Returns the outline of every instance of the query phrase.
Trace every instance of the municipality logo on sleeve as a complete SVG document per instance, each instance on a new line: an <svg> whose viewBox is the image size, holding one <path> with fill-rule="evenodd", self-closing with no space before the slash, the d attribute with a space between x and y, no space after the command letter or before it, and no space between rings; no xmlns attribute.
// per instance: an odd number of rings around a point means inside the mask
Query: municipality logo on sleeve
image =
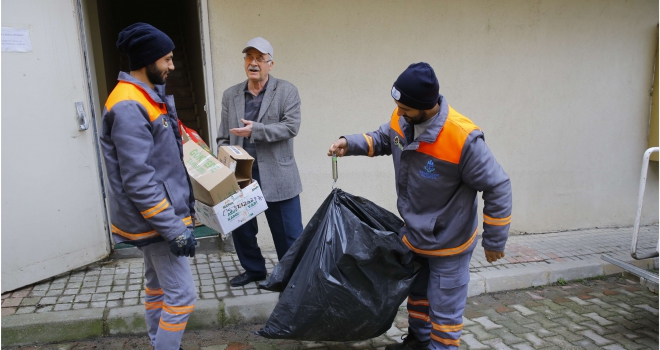
<svg viewBox="0 0 660 350"><path fill-rule="evenodd" d="M435 180L439 177L439 174L435 173L435 168L434 164L432 160L429 160L426 165L422 170L419 170L420 176L423 178Z"/></svg>

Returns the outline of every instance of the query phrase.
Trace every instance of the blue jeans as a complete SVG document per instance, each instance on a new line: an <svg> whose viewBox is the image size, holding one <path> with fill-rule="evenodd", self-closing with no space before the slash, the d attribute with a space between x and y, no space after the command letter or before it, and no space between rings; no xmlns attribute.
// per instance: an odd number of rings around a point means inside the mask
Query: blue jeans
<svg viewBox="0 0 660 350"><path fill-rule="evenodd" d="M271 202L267 202L268 208L265 213L279 259L283 257L295 240L299 237L303 229L299 194L294 197L283 201ZM249 275L257 277L261 277L266 276L267 271L265 265L265 260L257 243L258 224L256 217L233 231L232 236L236 252L242 266ZM253 167L253 179L259 182L259 173L257 167Z"/></svg>

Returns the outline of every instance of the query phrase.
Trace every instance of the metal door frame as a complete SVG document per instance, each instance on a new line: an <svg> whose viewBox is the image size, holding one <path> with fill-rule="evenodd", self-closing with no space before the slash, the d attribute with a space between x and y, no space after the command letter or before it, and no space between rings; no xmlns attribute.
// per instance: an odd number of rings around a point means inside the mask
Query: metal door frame
<svg viewBox="0 0 660 350"><path fill-rule="evenodd" d="M88 46L85 25L85 12L83 9L82 0L76 0L76 7L80 45L83 62L85 79L87 84L84 88L87 93L87 102L91 117L89 122L91 125L93 133L93 140L96 158L98 173L98 180L101 191L103 216L104 222L105 234L108 241L109 251L112 251L114 246L110 227L110 223L107 205L107 200L106 185L104 181L104 174L102 160L102 156L100 146L99 133L97 125L97 118L94 95L95 88L92 79L92 73L90 68Z"/></svg>
<svg viewBox="0 0 660 350"><path fill-rule="evenodd" d="M197 0L198 12L199 10L200 33L202 52L202 61L204 68L204 72L206 99L206 104L204 107L207 114L209 129L208 135L210 148L215 152L217 149L216 137L218 128L216 116L215 99L214 89L213 68L211 51L208 0Z"/></svg>

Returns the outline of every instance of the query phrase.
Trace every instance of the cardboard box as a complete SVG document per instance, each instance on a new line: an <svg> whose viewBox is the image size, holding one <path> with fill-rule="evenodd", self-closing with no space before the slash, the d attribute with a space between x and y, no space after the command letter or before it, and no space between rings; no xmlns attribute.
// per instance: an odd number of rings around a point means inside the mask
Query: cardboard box
<svg viewBox="0 0 660 350"><path fill-rule="evenodd" d="M183 144L184 162L193 187L194 196L198 201L211 206L218 204L232 195L240 191L240 188L232 171L217 160L214 156L207 152L194 142L187 142Z"/></svg>
<svg viewBox="0 0 660 350"><path fill-rule="evenodd" d="M254 160L241 146L221 146L218 150L218 160L233 171L240 188L243 188L252 183L252 167Z"/></svg>
<svg viewBox="0 0 660 350"><path fill-rule="evenodd" d="M195 209L199 219L205 225L220 233L225 238L229 233L266 210L268 208L259 185L255 180L239 192L226 199L220 203L214 206L210 206L198 201L195 202Z"/></svg>

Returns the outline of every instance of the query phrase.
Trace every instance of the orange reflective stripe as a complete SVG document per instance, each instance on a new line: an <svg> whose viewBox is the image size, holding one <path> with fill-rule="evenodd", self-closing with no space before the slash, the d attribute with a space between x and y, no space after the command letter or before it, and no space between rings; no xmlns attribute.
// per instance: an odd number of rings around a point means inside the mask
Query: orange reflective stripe
<svg viewBox="0 0 660 350"><path fill-rule="evenodd" d="M483 214L484 218L484 223L495 226L503 226L507 225L511 223L511 215L507 217L503 218L493 218L485 214Z"/></svg>
<svg viewBox="0 0 660 350"><path fill-rule="evenodd" d="M159 235L156 230L154 230L142 233L129 233L122 230L111 224L111 229L113 233L121 236L130 240L134 240L150 238ZM181 219L185 225L192 225L192 219L189 215L188 217Z"/></svg>
<svg viewBox="0 0 660 350"><path fill-rule="evenodd" d="M161 309L163 306L163 302L161 301L157 301L155 302L145 302L145 306L146 310L148 310Z"/></svg>
<svg viewBox="0 0 660 350"><path fill-rule="evenodd" d="M427 315L423 313L409 310L408 312L410 317L411 317L423 320L427 322L430 320L430 317Z"/></svg>
<svg viewBox="0 0 660 350"><path fill-rule="evenodd" d="M483 214L484 218L484 220L500 221L504 221L509 220L511 219L511 215L507 216L509 217L501 218L494 218L489 216L485 214Z"/></svg>
<svg viewBox="0 0 660 350"><path fill-rule="evenodd" d="M164 304L163 309L163 311L168 312L166 313L177 315L188 314L193 312L195 306L194 305L184 306L175 306Z"/></svg>
<svg viewBox="0 0 660 350"><path fill-rule="evenodd" d="M167 114L167 109L165 104L155 102L149 95L148 93L144 91L138 86L134 84L122 81L120 81L110 95L105 105L106 108L109 112L116 104L126 100L135 101L142 105L146 110L151 122L157 119L161 115Z"/></svg>
<svg viewBox="0 0 660 350"><path fill-rule="evenodd" d="M145 288L145 293L148 295L153 296L164 295L162 288L157 289L153 289Z"/></svg>
<svg viewBox="0 0 660 350"><path fill-rule="evenodd" d="M505 226L510 224L512 222L508 221L510 222L498 223L483 222L485 223L492 226Z"/></svg>
<svg viewBox="0 0 660 350"><path fill-rule="evenodd" d="M455 339L442 338L432 333L431 334L431 338L436 341L442 343L446 345L459 347L460 345L460 339L454 340Z"/></svg>
<svg viewBox="0 0 660 350"><path fill-rule="evenodd" d="M142 233L129 233L122 230L113 225L112 226L112 231L113 233L121 236L130 240L134 240L148 238L159 235L158 234L156 230L154 230Z"/></svg>
<svg viewBox="0 0 660 350"><path fill-rule="evenodd" d="M435 158L455 164L459 164L464 144L469 134L473 131L479 129L472 121L458 113L453 108L449 107L448 116L435 142L433 143L420 142L420 144L417 151L431 156Z"/></svg>
<svg viewBox="0 0 660 350"><path fill-rule="evenodd" d="M373 137L369 136L371 135L363 134L367 142L369 148L368 151L368 155L369 157L373 157L374 155L374 146Z"/></svg>
<svg viewBox="0 0 660 350"><path fill-rule="evenodd" d="M396 107L391 117L390 126L390 128L396 132L402 137L404 137L403 133L399 125L399 117L397 113L398 111L398 107Z"/></svg>
<svg viewBox="0 0 660 350"><path fill-rule="evenodd" d="M172 332L176 332L185 330L185 329L187 322L180 323L176 324L166 322L161 319L159 323L159 327L164 330Z"/></svg>
<svg viewBox="0 0 660 350"><path fill-rule="evenodd" d="M437 324L432 322L432 325L433 329L442 332L454 332L459 331L463 329L463 324L451 325L443 325Z"/></svg>
<svg viewBox="0 0 660 350"><path fill-rule="evenodd" d="M141 213L145 219L148 219L161 212L169 206L169 204L166 198L165 198L155 206L146 210L141 212Z"/></svg>
<svg viewBox="0 0 660 350"><path fill-rule="evenodd" d="M429 306L429 304L428 300L413 300L408 297L408 303L415 306L419 306L420 305L425 306Z"/></svg>
<svg viewBox="0 0 660 350"><path fill-rule="evenodd" d="M413 251L420 254L434 256L448 256L455 255L461 253L467 249L474 241L477 235L478 227L468 241L458 247L441 249L437 250L428 250L420 249L415 247L410 243L405 235L401 240Z"/></svg>
<svg viewBox="0 0 660 350"><path fill-rule="evenodd" d="M192 220L191 216L189 216L187 217L182 219L182 220L185 225L189 225L192 224Z"/></svg>

